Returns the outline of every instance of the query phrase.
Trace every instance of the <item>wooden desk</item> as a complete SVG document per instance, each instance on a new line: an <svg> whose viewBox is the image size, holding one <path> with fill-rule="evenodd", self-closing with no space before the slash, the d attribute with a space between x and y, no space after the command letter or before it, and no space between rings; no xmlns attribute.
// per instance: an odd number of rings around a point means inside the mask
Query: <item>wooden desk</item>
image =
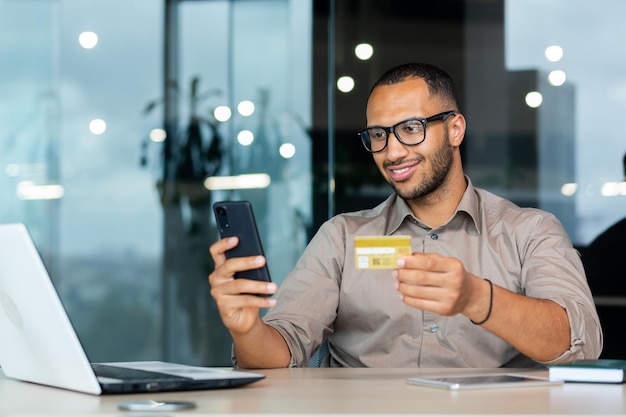
<svg viewBox="0 0 626 417"><path fill-rule="evenodd" d="M408 385L405 381L406 377L466 373L478 373L486 370L420 369L302 369L262 370L268 378L244 387L220 390L98 397L6 379L0 372L0 416L15 415L69 415L162 416L206 415L217 416L236 414L240 417L257 415L286 417L296 415L319 416L362 415L398 415L441 416L463 415L486 416L536 416L557 414L561 416L600 415L621 415L626 413L625 391L626 385L565 384L561 386L486 389L455 392L440 389ZM187 400L196 402L197 408L189 411L148 413L142 412L121 412L116 408L119 402L136 399L171 400ZM533 372L514 370L521 373L545 375L545 371ZM505 370L489 370L497 374Z"/></svg>

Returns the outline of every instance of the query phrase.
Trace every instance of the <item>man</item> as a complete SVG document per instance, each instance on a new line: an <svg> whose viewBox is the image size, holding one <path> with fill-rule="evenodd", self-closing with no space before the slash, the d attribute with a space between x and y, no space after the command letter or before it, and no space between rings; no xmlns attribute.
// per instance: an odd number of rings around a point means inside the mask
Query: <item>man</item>
<svg viewBox="0 0 626 417"><path fill-rule="evenodd" d="M312 239L292 272L287 276L275 298L246 295L252 293L275 294L277 285L233 278L234 273L265 264L263 256L226 260L223 252L237 245L236 238L218 241L210 248L216 267L209 279L222 319L233 337L235 358L239 366L249 368L306 366L312 353L326 338L330 346L327 366L409 367L527 367L564 362L577 358L598 358L602 345L602 331L581 262L559 221L552 215L536 209L524 209L474 186L463 172L459 148L464 138L466 123L459 109L451 78L443 70L427 64L406 64L387 71L372 89L367 105L367 128L359 135L380 171L396 192L374 209L339 215L326 222ZM354 237L361 235L411 235L413 254L400 259L396 270L363 270L355 268ZM271 308L263 318L259 318L259 308Z"/></svg>

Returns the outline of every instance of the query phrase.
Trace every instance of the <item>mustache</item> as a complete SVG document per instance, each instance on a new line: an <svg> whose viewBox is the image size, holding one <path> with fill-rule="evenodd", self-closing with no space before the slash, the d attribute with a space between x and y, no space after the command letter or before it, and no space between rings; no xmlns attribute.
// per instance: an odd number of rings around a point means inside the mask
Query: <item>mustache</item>
<svg viewBox="0 0 626 417"><path fill-rule="evenodd" d="M394 167L409 163L420 163L425 161L425 157L421 155L417 155L417 156L400 160L398 161L387 161L389 160L384 161L383 166L384 168L389 169L393 169Z"/></svg>

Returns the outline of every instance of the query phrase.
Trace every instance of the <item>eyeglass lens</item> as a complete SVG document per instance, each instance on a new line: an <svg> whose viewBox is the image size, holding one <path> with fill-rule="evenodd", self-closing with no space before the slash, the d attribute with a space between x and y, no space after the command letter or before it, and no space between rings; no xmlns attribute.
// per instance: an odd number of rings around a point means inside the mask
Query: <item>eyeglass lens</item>
<svg viewBox="0 0 626 417"><path fill-rule="evenodd" d="M420 120L408 120L387 128L381 128L379 127L368 129L364 132L364 140L370 143L365 143L366 147L375 152L383 149L387 143L387 137L393 132L401 142L407 145L414 145L419 143L424 140L424 133L425 131L423 122Z"/></svg>

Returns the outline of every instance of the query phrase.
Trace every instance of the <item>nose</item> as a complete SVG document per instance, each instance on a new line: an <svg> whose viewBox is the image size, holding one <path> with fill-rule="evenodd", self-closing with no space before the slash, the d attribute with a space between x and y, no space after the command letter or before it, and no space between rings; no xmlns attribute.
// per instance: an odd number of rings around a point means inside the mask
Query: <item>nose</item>
<svg viewBox="0 0 626 417"><path fill-rule="evenodd" d="M395 160L400 159L404 157L408 154L408 147L400 142L397 137L395 131L388 134L388 138L386 150L387 156L386 154L388 160Z"/></svg>

